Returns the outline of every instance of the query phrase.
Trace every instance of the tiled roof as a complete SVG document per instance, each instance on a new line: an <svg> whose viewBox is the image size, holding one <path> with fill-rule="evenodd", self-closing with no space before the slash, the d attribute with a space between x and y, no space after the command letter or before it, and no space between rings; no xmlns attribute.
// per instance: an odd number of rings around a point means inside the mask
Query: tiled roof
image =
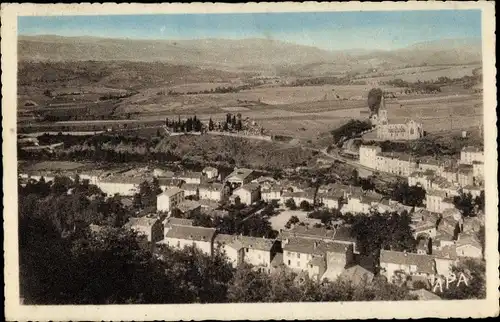
<svg viewBox="0 0 500 322"><path fill-rule="evenodd" d="M225 244L238 250L242 248L257 249L257 250L270 251L274 244L275 240L266 238L236 235L218 234L215 239L215 242L219 242Z"/></svg>
<svg viewBox="0 0 500 322"><path fill-rule="evenodd" d="M461 214L459 210L455 208L447 208L449 209L445 209L442 214L443 218L456 217L461 217Z"/></svg>
<svg viewBox="0 0 500 322"><path fill-rule="evenodd" d="M434 267L434 260L432 256L428 255L423 255L411 253L398 252L396 251L381 250L380 255L380 263L390 263L404 265L414 265L417 267L417 271L421 273L433 274L435 272Z"/></svg>
<svg viewBox="0 0 500 322"><path fill-rule="evenodd" d="M172 225L171 229L167 233L165 237L168 238L172 238L189 240L210 242L215 234L216 231L215 228L209 228L194 226L190 226Z"/></svg>
<svg viewBox="0 0 500 322"><path fill-rule="evenodd" d="M129 218L129 220L125 225L125 227L130 228L136 226L146 227L150 227L154 225L159 219L156 217L151 217L146 216L142 217L133 217Z"/></svg>
<svg viewBox="0 0 500 322"><path fill-rule="evenodd" d="M239 168L235 168L235 170L226 177L226 181L227 180L231 178L236 178L240 180L243 180L249 176L253 173L253 170L251 169Z"/></svg>
<svg viewBox="0 0 500 322"><path fill-rule="evenodd" d="M199 185L199 190L205 190L216 191L220 191L223 189L223 185L220 183L205 183L207 184L203 184Z"/></svg>
<svg viewBox="0 0 500 322"><path fill-rule="evenodd" d="M192 219L178 218L172 217L168 217L164 222L165 225L169 225L170 226L174 225L191 226L193 225L193 221Z"/></svg>
<svg viewBox="0 0 500 322"><path fill-rule="evenodd" d="M197 179L202 177L203 176L201 172L181 172L183 173L178 173L173 177L177 178L181 178L180 179L184 178L188 178Z"/></svg>
<svg viewBox="0 0 500 322"><path fill-rule="evenodd" d="M293 237L288 239L288 243L284 243L283 250L308 254L312 254L319 255L325 254L328 252L345 253L349 247L344 244L333 242L326 242L304 238Z"/></svg>
<svg viewBox="0 0 500 322"><path fill-rule="evenodd" d="M427 191L427 195L432 196L438 196L442 198L444 198L446 197L446 193L444 191L432 189L430 189Z"/></svg>
<svg viewBox="0 0 500 322"><path fill-rule="evenodd" d="M181 202L177 207L182 213L188 212L201 207L200 203L197 202L192 200L185 200Z"/></svg>
<svg viewBox="0 0 500 322"><path fill-rule="evenodd" d="M434 256L437 258L452 259L452 260L457 258L456 247L455 245L448 245L437 249L433 249L432 254Z"/></svg>
<svg viewBox="0 0 500 322"><path fill-rule="evenodd" d="M261 185L254 183L243 184L239 189L241 189L246 190L251 192L259 189Z"/></svg>
<svg viewBox="0 0 500 322"><path fill-rule="evenodd" d="M109 176L104 178L100 179L101 182L106 183L128 184L133 184L138 185L145 181L147 181L145 178L141 177L136 177L116 176Z"/></svg>
<svg viewBox="0 0 500 322"><path fill-rule="evenodd" d="M464 246L469 245L473 246L479 249L483 249L482 248L480 241L474 236L469 234L461 233L456 243L458 249L458 247L460 247Z"/></svg>
<svg viewBox="0 0 500 322"><path fill-rule="evenodd" d="M179 193L184 192L180 188L174 187L173 188L167 189L159 195L163 195L168 196L170 197Z"/></svg>
<svg viewBox="0 0 500 322"><path fill-rule="evenodd" d="M182 190L187 191L193 191L198 189L199 185L195 184L192 184L186 183L181 186L181 188Z"/></svg>
<svg viewBox="0 0 500 322"><path fill-rule="evenodd" d="M218 171L216 168L208 166L209 167L205 167L202 171L203 172L214 171Z"/></svg>
<svg viewBox="0 0 500 322"><path fill-rule="evenodd" d="M182 185L183 181L179 179L165 178L158 178L159 185L162 186L176 186L178 187Z"/></svg>

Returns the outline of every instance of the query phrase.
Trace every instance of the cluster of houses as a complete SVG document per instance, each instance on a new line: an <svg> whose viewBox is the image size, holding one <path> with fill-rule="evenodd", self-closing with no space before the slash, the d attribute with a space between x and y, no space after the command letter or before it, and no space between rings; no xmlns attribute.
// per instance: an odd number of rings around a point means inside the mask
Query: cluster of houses
<svg viewBox="0 0 500 322"><path fill-rule="evenodd" d="M146 236L152 244L165 244L179 249L192 244L210 256L220 246L234 266L247 263L267 272L282 268L306 274L317 280L334 279L343 276L357 282L370 282L375 272L357 265L356 240L351 236L348 227L336 227L332 229L295 225L289 229L281 231L276 239L221 234L214 228L194 226L192 220L172 217L173 211L180 211L186 219L200 212L221 216L228 215L227 211L218 209L221 201L251 205L261 200L283 205L291 198L298 207L305 201L309 204L337 210L344 214L368 213L373 210L381 212L408 212L412 219L411 226L418 242L417 253L410 253L381 250L379 272L392 282L399 282L404 275L430 282L438 276L447 276L453 264L461 257L482 258L482 245L477 239L476 234L484 222L484 215L471 218L463 218L450 199L458 193L458 187L477 195L477 191L481 191L483 153L473 148L464 148L458 169L467 169L472 175L472 180L459 179L461 171L454 172L440 164L422 162L399 173L407 175L410 186L420 185L427 190L425 208L408 207L372 191L365 191L360 188L336 183L313 188L308 185L288 180L277 180L271 177L259 176L253 169L237 168L223 179L217 168L207 167L199 172L183 172L179 173L158 169L153 170L152 176L156 177L162 191L157 197L157 210L155 214L130 219L126 226ZM109 196L117 194L131 196L138 192L140 184L151 175L150 171L141 172L136 169L134 177L121 173L104 176L98 173L79 173L79 178L97 186ZM361 163L376 162L380 152L379 148L361 145L360 152ZM43 176L47 181L54 180L49 172L19 176L38 180Z"/></svg>

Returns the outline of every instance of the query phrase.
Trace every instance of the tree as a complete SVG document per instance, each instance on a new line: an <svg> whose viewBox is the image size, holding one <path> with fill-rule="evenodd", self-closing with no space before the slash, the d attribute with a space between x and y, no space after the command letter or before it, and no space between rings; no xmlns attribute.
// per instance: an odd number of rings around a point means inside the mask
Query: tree
<svg viewBox="0 0 500 322"><path fill-rule="evenodd" d="M214 124L212 119L210 117L209 122L209 131L213 131L214 129Z"/></svg>
<svg viewBox="0 0 500 322"><path fill-rule="evenodd" d="M383 91L379 88L373 88L369 91L368 95L368 99L367 101L369 109L373 113L378 113L378 111L380 107L381 99L382 101Z"/></svg>
<svg viewBox="0 0 500 322"><path fill-rule="evenodd" d="M290 198L285 201L285 206L289 208L291 210L295 210L297 207L293 198Z"/></svg>
<svg viewBox="0 0 500 322"><path fill-rule="evenodd" d="M485 208L485 194L483 189L480 193L481 194L474 199L474 203L477 207L478 211L484 212Z"/></svg>
<svg viewBox="0 0 500 322"><path fill-rule="evenodd" d="M460 195L456 196L453 198L453 202L456 208L461 212L463 216L468 217L474 216L476 215L474 211L474 201L473 196L469 193L460 193Z"/></svg>
<svg viewBox="0 0 500 322"><path fill-rule="evenodd" d="M304 200L302 201L301 202L299 206L301 210L305 211L309 211L311 208L311 206L308 201Z"/></svg>
<svg viewBox="0 0 500 322"><path fill-rule="evenodd" d="M426 192L422 187L416 186L409 186L407 182L403 181L399 181L393 186L392 195L392 199L393 199L405 205L413 207L419 207L423 206L423 201L425 200Z"/></svg>
<svg viewBox="0 0 500 322"><path fill-rule="evenodd" d="M442 293L438 293L442 298L449 299L484 299L486 296L486 277L485 262L481 260L469 259L464 259L451 269L457 280L453 283L450 283L449 287L446 287L446 283L443 283ZM465 282L457 283L461 280L462 273L465 278Z"/></svg>
<svg viewBox="0 0 500 322"><path fill-rule="evenodd" d="M285 225L285 228L290 229L292 225L294 225L300 222L300 221L297 216L291 216L290 218Z"/></svg>

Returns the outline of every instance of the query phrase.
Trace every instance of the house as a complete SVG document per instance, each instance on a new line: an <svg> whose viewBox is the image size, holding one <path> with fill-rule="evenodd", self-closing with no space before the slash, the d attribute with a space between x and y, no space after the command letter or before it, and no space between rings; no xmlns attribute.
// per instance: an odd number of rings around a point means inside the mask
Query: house
<svg viewBox="0 0 500 322"><path fill-rule="evenodd" d="M181 191L182 189L184 192L184 197L191 196L193 196L198 197L199 187L199 185L197 184L184 183L181 187Z"/></svg>
<svg viewBox="0 0 500 322"><path fill-rule="evenodd" d="M109 196L113 196L117 194L124 196L132 196L139 191L139 185L146 180L142 179L144 178L136 177L112 176L108 176L108 177L100 179L97 184L97 185L103 192Z"/></svg>
<svg viewBox="0 0 500 322"><path fill-rule="evenodd" d="M193 220L191 219L181 218L171 217L167 217L163 222L165 233L174 225L187 226L193 226Z"/></svg>
<svg viewBox="0 0 500 322"><path fill-rule="evenodd" d="M217 169L213 167L206 167L202 170L202 174L208 179L215 179L219 176L218 169Z"/></svg>
<svg viewBox="0 0 500 322"><path fill-rule="evenodd" d="M234 266L244 262L253 266L263 269L267 272L270 272L273 258L277 252L279 246L276 240L258 237L254 237L239 235L232 235L218 234L215 239L214 243L221 246L225 250L228 257Z"/></svg>
<svg viewBox="0 0 500 322"><path fill-rule="evenodd" d="M294 192L284 191L281 195L281 204L285 204L287 200L292 199L293 199L296 206L299 207L302 202L305 201L309 203L310 205L314 205L315 203L315 191L311 189L310 189L306 191L302 191Z"/></svg>
<svg viewBox="0 0 500 322"><path fill-rule="evenodd" d="M436 249L439 250L446 246L455 245L455 242L453 234L450 234L444 231L440 231L438 230L435 237L432 241L432 250L433 254Z"/></svg>
<svg viewBox="0 0 500 322"><path fill-rule="evenodd" d="M458 175L458 182L461 187L469 186L474 184L474 173L473 166L471 165L465 164L461 164L460 166L459 164Z"/></svg>
<svg viewBox="0 0 500 322"><path fill-rule="evenodd" d="M267 176L262 176L252 180L253 183L257 183L258 184L262 187L270 187L277 184L278 182L274 178Z"/></svg>
<svg viewBox="0 0 500 322"><path fill-rule="evenodd" d="M438 228L439 231L441 231L445 232L450 235L451 235L455 240L457 235L460 231L460 222L456 220L457 219L452 216L448 216L450 217L444 217L440 222Z"/></svg>
<svg viewBox="0 0 500 322"><path fill-rule="evenodd" d="M357 192L348 195L347 199L347 203L344 204L340 209L343 214L350 213L354 214L363 213L369 213L383 199L382 195L375 193L361 192L361 193Z"/></svg>
<svg viewBox="0 0 500 322"><path fill-rule="evenodd" d="M148 215L146 216L137 218L135 217L130 218L124 227L131 230L136 231L138 235L142 235L146 236L147 240L154 243L159 241L163 239L164 229L163 225L161 221L157 216L153 215Z"/></svg>
<svg viewBox="0 0 500 322"><path fill-rule="evenodd" d="M229 216L229 211L225 210L217 209L203 209L202 212L207 215L213 218L220 217L218 218L223 218Z"/></svg>
<svg viewBox="0 0 500 322"><path fill-rule="evenodd" d="M361 165L374 169L377 168L377 155L382 152L381 148L377 146L371 145L361 145L359 149L359 161Z"/></svg>
<svg viewBox="0 0 500 322"><path fill-rule="evenodd" d="M436 274L434 258L430 255L424 255L412 253L385 250L381 250L380 255L380 274L386 277L390 283L405 282L407 276L416 276L425 277L431 280L435 277Z"/></svg>
<svg viewBox="0 0 500 322"><path fill-rule="evenodd" d="M482 182L484 179L484 162L480 161L474 161L472 162L473 170L473 175L475 179L476 182Z"/></svg>
<svg viewBox="0 0 500 322"><path fill-rule="evenodd" d="M167 190L157 196L157 211L168 212L177 207L179 203L181 203L184 199L184 191L179 188L175 187Z"/></svg>
<svg viewBox="0 0 500 322"><path fill-rule="evenodd" d="M376 160L376 165L375 169L385 172L407 177L416 170L417 164L415 160L409 155L403 153L387 152L382 152L377 155Z"/></svg>
<svg viewBox="0 0 500 322"><path fill-rule="evenodd" d="M431 252L429 245L430 245L430 238L422 238L420 239L419 239L417 244L416 247L416 253L419 254L430 254Z"/></svg>
<svg viewBox="0 0 500 322"><path fill-rule="evenodd" d="M353 261L353 246L335 242L324 242L324 241L298 237L290 237L282 240L283 256L283 261L285 266L295 271L304 271L308 272L311 278L321 279L327 271L330 271L329 279L333 279L333 275L337 276L343 271L345 267Z"/></svg>
<svg viewBox="0 0 500 322"><path fill-rule="evenodd" d="M224 188L222 184L218 183L204 183L206 184L201 184L198 188L198 192L200 200L201 199L205 199L217 201L217 202L222 200L224 195Z"/></svg>
<svg viewBox="0 0 500 322"><path fill-rule="evenodd" d="M178 204L177 207L181 212L183 214L187 217L195 216L196 215L200 214L201 210L201 206L199 202L191 200L184 200Z"/></svg>
<svg viewBox="0 0 500 322"><path fill-rule="evenodd" d="M471 234L462 233L458 235L458 238L456 242L456 252L458 257L462 257L475 258L479 259L483 258L483 248L478 238Z"/></svg>
<svg viewBox="0 0 500 322"><path fill-rule="evenodd" d="M347 245L352 245L354 253L357 253L356 246L356 240L353 236L351 231L349 227L342 226L336 227L333 229L328 229L325 227L314 227L302 226L298 225L287 231L281 231L278 238L283 241L288 238L301 238L305 239L321 241L326 242L334 242Z"/></svg>
<svg viewBox="0 0 500 322"><path fill-rule="evenodd" d="M160 188L163 191L174 188L179 188L182 186L183 182L182 180L169 178L164 178L160 177L159 179L158 177L158 181Z"/></svg>
<svg viewBox="0 0 500 322"><path fill-rule="evenodd" d="M264 188L264 186L261 190L261 197L263 201L269 202L273 200L277 200L280 201L281 199L282 194L282 190L280 186L276 185L272 185L272 186Z"/></svg>
<svg viewBox="0 0 500 322"><path fill-rule="evenodd" d="M432 254L434 258L436 267L436 274L441 276L448 277L452 272L452 267L456 264L458 259L455 245L447 245L442 247L432 250Z"/></svg>
<svg viewBox="0 0 500 322"><path fill-rule="evenodd" d="M194 226L178 225L172 225L171 227L165 235L165 239L161 242L167 245L176 249L182 249L186 246L193 246L201 250L204 254L212 255L213 249L213 243L215 236L216 232L215 228L210 228Z"/></svg>
<svg viewBox="0 0 500 322"><path fill-rule="evenodd" d="M438 175L443 171L444 167L444 165L442 161L435 158L427 158L423 157L418 160L417 161L417 167L418 171L426 172L427 171L431 171Z"/></svg>
<svg viewBox="0 0 500 322"><path fill-rule="evenodd" d="M251 169L239 168L235 168L233 172L231 173L225 178L225 182L229 182L233 187L240 186L249 183L253 180L254 176L254 171Z"/></svg>
<svg viewBox="0 0 500 322"><path fill-rule="evenodd" d="M463 218L463 222L462 231L465 233L475 233L479 232L482 226L484 226L484 216L477 215L479 216L471 217L465 217Z"/></svg>
<svg viewBox="0 0 500 322"><path fill-rule="evenodd" d="M170 179L174 177L175 173L173 171L165 170L157 168L156 167L153 171L153 176L159 178L170 178Z"/></svg>
<svg viewBox="0 0 500 322"><path fill-rule="evenodd" d="M184 173L179 173L174 175L173 178L181 180L188 184L196 184L198 185L202 183L203 177L203 176L201 172L182 172Z"/></svg>
<svg viewBox="0 0 500 322"><path fill-rule="evenodd" d="M361 285L365 285L369 284L373 281L374 275L372 272L358 265L354 265L344 270L339 277L345 280L350 281L353 285L357 286Z"/></svg>
<svg viewBox="0 0 500 322"><path fill-rule="evenodd" d="M474 197L478 197L480 196L482 191L484 191L484 187L483 186L479 186L467 185L462 188L462 191L467 194L468 193L469 193Z"/></svg>
<svg viewBox="0 0 500 322"><path fill-rule="evenodd" d="M440 190L429 190L426 194L426 209L431 212L442 213L445 209L454 208L453 200L445 195L447 194Z"/></svg>
<svg viewBox="0 0 500 322"><path fill-rule="evenodd" d="M485 162L484 161L484 152L481 148L472 146L469 146L462 148L460 156L460 162L463 164L471 164L475 161Z"/></svg>
<svg viewBox="0 0 500 322"><path fill-rule="evenodd" d="M437 233L437 225L440 218L438 214L430 212L424 209L420 209L414 211L411 215L411 222L410 227L412 228L414 237L416 240L419 236L423 236L427 238L434 238Z"/></svg>
<svg viewBox="0 0 500 322"><path fill-rule="evenodd" d="M318 198L325 208L332 209L340 209L340 204L342 199L344 195L344 191L340 190L333 190L335 191L326 192L319 195Z"/></svg>
<svg viewBox="0 0 500 322"><path fill-rule="evenodd" d="M246 184L240 187L233 191L233 195L231 197L232 200L236 200L237 197L239 197L241 203L244 204L249 205L259 200L260 200L260 187L258 184L250 183L251 184Z"/></svg>
<svg viewBox="0 0 500 322"><path fill-rule="evenodd" d="M426 172L418 171L416 171L411 173L408 177L408 185L411 186L419 186L428 191L431 187L432 180L434 177L434 172L430 171Z"/></svg>

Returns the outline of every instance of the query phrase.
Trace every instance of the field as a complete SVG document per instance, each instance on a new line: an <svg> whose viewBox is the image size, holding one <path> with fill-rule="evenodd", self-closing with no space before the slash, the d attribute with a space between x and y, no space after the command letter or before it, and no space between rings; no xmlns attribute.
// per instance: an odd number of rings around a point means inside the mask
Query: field
<svg viewBox="0 0 500 322"><path fill-rule="evenodd" d="M359 81L367 85L334 85L284 86L301 77L273 76L272 81L259 85L253 82L251 73L240 71L231 72L162 63L128 62L79 62L74 64L60 63L21 63L20 68L18 101L20 118L19 132L68 131L102 131L111 126L132 135L156 136L159 127L167 117L173 119L195 115L203 121L224 119L227 113L240 113L262 125L272 135L283 135L295 137L303 143L313 143L327 141L325 134L351 119L367 118L367 93L376 86L397 96L387 101L390 122L397 123L412 119L423 123L425 131L431 133L446 130L469 130L479 126L482 116L482 98L471 89L467 89L460 85L445 85L439 94L403 94L405 89L379 84L384 80L399 78L409 81L436 79L440 77L454 78L477 73L481 65L446 65L370 70L358 74L352 81ZM244 84L254 84L249 88L237 92L192 94L224 87L236 87ZM104 96L119 94L131 96L99 101ZM43 123L34 118L52 116ZM51 122L55 118L67 122ZM53 97L46 95L49 90Z"/></svg>

